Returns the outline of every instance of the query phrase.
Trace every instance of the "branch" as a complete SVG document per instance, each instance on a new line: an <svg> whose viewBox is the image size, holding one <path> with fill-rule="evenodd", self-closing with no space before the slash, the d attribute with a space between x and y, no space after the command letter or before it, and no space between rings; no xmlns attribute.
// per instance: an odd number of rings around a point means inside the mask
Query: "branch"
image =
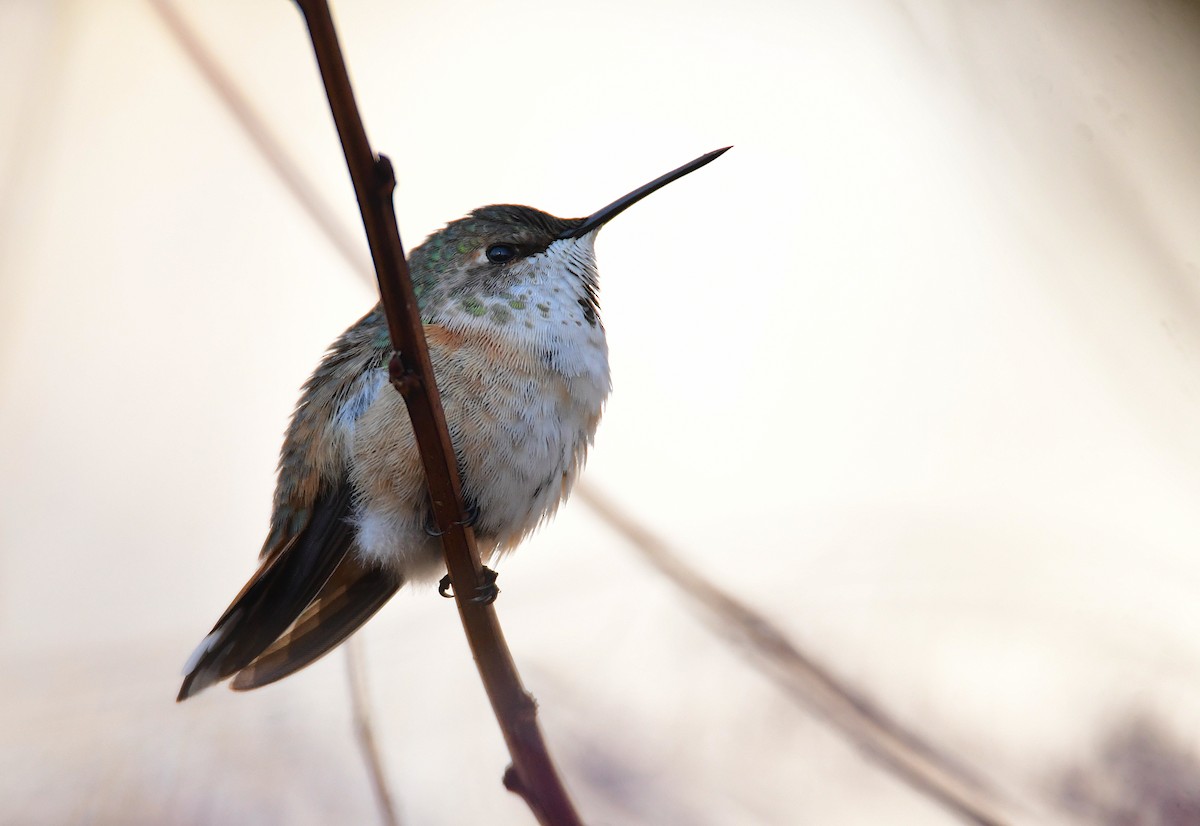
<svg viewBox="0 0 1200 826"><path fill-rule="evenodd" d="M366 682L361 646L361 636L351 636L345 643L345 660L355 733L364 761L384 826L400 826L400 821L382 763L380 752L374 734L374 728Z"/></svg>
<svg viewBox="0 0 1200 826"><path fill-rule="evenodd" d="M575 495L585 500L608 524L623 536L647 561L696 603L712 629L756 654L750 661L797 701L805 705L852 740L866 756L886 766L904 781L933 797L963 817L982 826L1001 826L1017 820L990 790L930 744L905 729L802 652L769 619L723 591L687 565L663 541L628 516L591 487L577 486Z"/></svg>
<svg viewBox="0 0 1200 826"><path fill-rule="evenodd" d="M505 786L521 795L542 824L577 824L581 823L549 757L536 718L536 705L522 685L492 606L470 600L479 586L483 569L464 507L454 450L450 439L397 226L392 201L396 178L389 160L372 152L359 114L328 5L327 0L296 0L305 18L361 212L395 355L388 366L391 382L406 402L426 473L434 516L441 534L446 562L466 636L514 764L505 775Z"/></svg>
<svg viewBox="0 0 1200 826"><path fill-rule="evenodd" d="M372 263L363 250L361 240L346 228L295 159L287 152L283 141L264 120L237 81L225 68L171 0L148 0L149 5L158 15L185 54L229 111L263 159L299 204L303 207L344 259L367 281L374 282Z"/></svg>

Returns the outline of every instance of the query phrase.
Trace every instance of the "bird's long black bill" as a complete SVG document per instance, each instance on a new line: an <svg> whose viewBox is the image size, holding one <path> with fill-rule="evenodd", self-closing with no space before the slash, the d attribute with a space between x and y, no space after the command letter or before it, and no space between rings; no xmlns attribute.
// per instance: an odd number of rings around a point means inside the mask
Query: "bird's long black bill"
<svg viewBox="0 0 1200 826"><path fill-rule="evenodd" d="M726 152L732 147L725 147L704 155L644 185L622 197L586 218L583 223L562 233L557 237L564 239L580 237L598 228L635 203L670 183L704 166Z"/></svg>

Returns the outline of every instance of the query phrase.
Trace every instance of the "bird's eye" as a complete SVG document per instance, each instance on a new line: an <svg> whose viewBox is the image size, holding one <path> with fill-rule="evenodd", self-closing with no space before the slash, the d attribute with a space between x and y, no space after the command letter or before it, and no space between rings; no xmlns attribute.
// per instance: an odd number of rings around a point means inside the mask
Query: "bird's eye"
<svg viewBox="0 0 1200 826"><path fill-rule="evenodd" d="M486 255L489 261L495 263L505 263L510 261L517 257L517 248L509 244L493 244L487 248Z"/></svg>

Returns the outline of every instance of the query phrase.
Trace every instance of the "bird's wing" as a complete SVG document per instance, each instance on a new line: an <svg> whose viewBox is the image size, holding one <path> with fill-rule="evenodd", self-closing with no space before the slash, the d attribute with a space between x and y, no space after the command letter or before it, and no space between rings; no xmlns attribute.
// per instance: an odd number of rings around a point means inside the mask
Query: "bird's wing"
<svg viewBox="0 0 1200 826"><path fill-rule="evenodd" d="M354 529L348 520L351 515L351 486L346 480L318 494L307 523L279 552L268 556L193 654L185 667L185 677L177 699L183 700L247 667L276 641L303 614L347 557L353 541Z"/></svg>
<svg viewBox="0 0 1200 826"><path fill-rule="evenodd" d="M238 672L231 684L232 688L239 691L257 688L279 680L305 667L323 656L342 642L378 611L398 590L402 582L392 571L364 564L353 554L346 556L319 593L290 628L250 664Z"/></svg>
<svg viewBox="0 0 1200 826"><path fill-rule="evenodd" d="M385 367L389 351L376 345L380 339L386 341L387 330L378 306L347 330L330 348L304 386L288 427L281 451L270 528L261 552L264 562L283 551L294 537L303 531L313 515L314 504L319 494L344 475L348 459L345 449L344 423L358 418L387 380Z"/></svg>
<svg viewBox="0 0 1200 826"><path fill-rule="evenodd" d="M263 657L241 682L242 688L264 684L305 666L336 645L376 611L400 585L382 572L367 570L351 553L354 538L352 486L347 478L344 427L364 411L385 381L382 371L388 357L386 325L378 305L334 342L304 387L287 432L281 454L271 526L261 554L260 567L188 660L179 701L245 669Z"/></svg>

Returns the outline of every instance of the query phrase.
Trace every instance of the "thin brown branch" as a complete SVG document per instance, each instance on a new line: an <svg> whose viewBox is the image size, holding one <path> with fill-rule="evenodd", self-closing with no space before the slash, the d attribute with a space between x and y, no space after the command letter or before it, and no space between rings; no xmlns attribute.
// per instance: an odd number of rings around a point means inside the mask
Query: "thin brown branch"
<svg viewBox="0 0 1200 826"><path fill-rule="evenodd" d="M866 756L884 765L902 779L946 805L957 814L975 823L993 826L1017 822L1015 816L994 792L921 737L908 731L802 651L764 615L732 597L683 562L669 546L594 489L580 485L576 493L612 526L653 566L693 601L714 631L730 639L740 650L752 653L751 662L793 697L850 738Z"/></svg>
<svg viewBox="0 0 1200 826"><path fill-rule="evenodd" d="M400 826L400 821L382 763L382 758L374 734L374 723L367 687L360 637L352 636L344 645L347 676L356 738L365 763L379 810L381 822L386 826Z"/></svg>
<svg viewBox="0 0 1200 826"><path fill-rule="evenodd" d="M482 578L483 570L463 502L458 471L396 222L392 201L395 180L391 162L371 150L352 90L330 11L326 0L296 0L306 20L325 89L350 172L377 275L383 307L395 352L389 367L392 382L407 404L427 478L432 508L441 535L447 567L468 641L512 758L511 783L505 784L524 798L541 824L576 824L581 823L550 758L536 720L536 704L521 683L492 606L471 600Z"/></svg>

